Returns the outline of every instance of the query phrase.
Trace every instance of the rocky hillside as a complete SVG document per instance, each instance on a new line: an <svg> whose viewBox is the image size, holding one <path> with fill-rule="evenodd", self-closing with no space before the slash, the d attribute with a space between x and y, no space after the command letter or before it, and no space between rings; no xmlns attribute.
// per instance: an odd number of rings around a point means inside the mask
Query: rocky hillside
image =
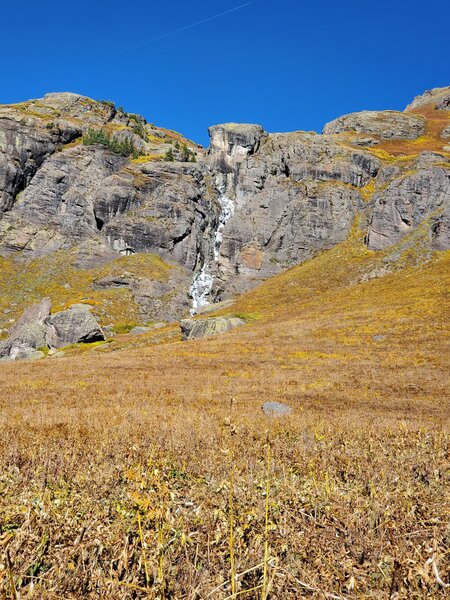
<svg viewBox="0 0 450 600"><path fill-rule="evenodd" d="M420 260L428 260L433 252L450 248L450 87L432 90L415 99L404 111L365 111L340 117L325 126L322 134L303 132L268 134L258 125L227 124L210 127L210 148L206 151L176 133L148 124L142 117L124 112L109 102L99 102L71 93L48 94L42 99L0 107L0 326L5 334L26 306L48 295L57 310L78 302L90 303L103 325L172 320L256 286L259 282L344 241L355 223L363 230L368 250L380 251L415 237L408 234L420 229L422 242Z"/></svg>

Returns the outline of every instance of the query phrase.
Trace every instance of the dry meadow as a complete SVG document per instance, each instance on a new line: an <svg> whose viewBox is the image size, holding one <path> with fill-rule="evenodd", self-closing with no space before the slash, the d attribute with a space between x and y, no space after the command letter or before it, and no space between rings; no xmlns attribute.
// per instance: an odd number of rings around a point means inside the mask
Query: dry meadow
<svg viewBox="0 0 450 600"><path fill-rule="evenodd" d="M382 272L385 256L367 251L356 234L350 240L306 263L270 280L240 298L231 310L247 319L247 325L221 337L183 343L175 326L137 337L122 335L103 345L69 350L63 358L0 365L1 407L0 474L0 598L45 599L101 598L216 599L444 599L450 577L448 386L448 252L425 262L405 247L392 272ZM277 419L264 417L260 404L276 399L294 408L291 416Z"/></svg>

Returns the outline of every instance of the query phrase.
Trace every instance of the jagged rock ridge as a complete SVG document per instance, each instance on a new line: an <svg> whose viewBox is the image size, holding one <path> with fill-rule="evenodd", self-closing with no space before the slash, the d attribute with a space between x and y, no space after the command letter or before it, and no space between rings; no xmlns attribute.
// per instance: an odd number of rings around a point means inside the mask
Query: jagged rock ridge
<svg viewBox="0 0 450 600"><path fill-rule="evenodd" d="M447 135L450 127L450 88L438 88L414 100L405 111L365 111L340 117L325 126L322 135L304 132L269 134L259 125L226 124L210 127L211 146L206 152L175 133L147 124L143 118L116 109L111 103L97 102L76 94L48 94L44 99L0 107L0 236L0 255L11 260L28 260L63 250L77 251L79 268L110 262L115 256L154 252L176 268L166 284L123 277L133 294L143 320L156 320L185 314L193 300L198 304L228 298L346 238L357 215L365 230L367 246L375 251L393 245L424 222L428 228L430 249L442 250L450 247L450 149ZM101 144L82 144L92 128L134 150L130 157ZM117 285L117 277L95 283L109 290Z"/></svg>

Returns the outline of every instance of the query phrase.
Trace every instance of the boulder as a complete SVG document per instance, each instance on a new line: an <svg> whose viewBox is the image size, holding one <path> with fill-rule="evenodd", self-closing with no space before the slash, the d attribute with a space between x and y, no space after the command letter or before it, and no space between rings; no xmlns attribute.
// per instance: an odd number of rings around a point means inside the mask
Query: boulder
<svg viewBox="0 0 450 600"><path fill-rule="evenodd" d="M263 411L266 416L277 416L275 417L281 416L288 415L292 413L292 408L280 402L273 401L264 403L261 407Z"/></svg>
<svg viewBox="0 0 450 600"><path fill-rule="evenodd" d="M130 330L130 334L135 335L141 335L146 333L151 329L148 327L141 326L137 326Z"/></svg>
<svg viewBox="0 0 450 600"><path fill-rule="evenodd" d="M39 348L46 346L46 322L50 314L51 304L50 298L44 298L40 303L32 306L27 309L11 329L9 337L0 347L0 357L8 357L14 359L21 358Z"/></svg>
<svg viewBox="0 0 450 600"><path fill-rule="evenodd" d="M450 125L449 125L443 129L441 133L441 138L446 140L449 139L450 139Z"/></svg>
<svg viewBox="0 0 450 600"><path fill-rule="evenodd" d="M69 310L59 312L52 315L47 319L46 341L48 346L56 348L60 348L75 343L89 343L105 340L105 334L95 318L90 312L89 307L81 305L72 306Z"/></svg>
<svg viewBox="0 0 450 600"><path fill-rule="evenodd" d="M238 326L246 324L244 320L236 317L216 317L208 319L198 320L187 319L180 322L180 326L182 334L183 341L213 336L227 332Z"/></svg>

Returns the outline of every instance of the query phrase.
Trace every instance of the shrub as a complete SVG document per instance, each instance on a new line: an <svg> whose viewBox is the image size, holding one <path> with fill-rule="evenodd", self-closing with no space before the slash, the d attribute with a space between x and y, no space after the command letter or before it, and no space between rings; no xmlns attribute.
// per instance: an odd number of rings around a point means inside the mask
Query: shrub
<svg viewBox="0 0 450 600"><path fill-rule="evenodd" d="M174 156L172 148L169 148L166 153L165 156L165 160L171 162L175 161L174 160Z"/></svg>
<svg viewBox="0 0 450 600"><path fill-rule="evenodd" d="M136 124L132 126L132 131L144 140L144 141L148 141L148 137L144 126L142 122L140 121L136 121Z"/></svg>
<svg viewBox="0 0 450 600"><path fill-rule="evenodd" d="M181 156L180 160L183 162L196 162L196 158L194 152L190 149L186 147L188 146L184 143L182 146L181 151Z"/></svg>
<svg viewBox="0 0 450 600"><path fill-rule="evenodd" d="M115 103L113 101L107 100L101 100L98 102L104 105L108 106L115 109Z"/></svg>
<svg viewBox="0 0 450 600"><path fill-rule="evenodd" d="M136 148L131 140L126 140L122 141L111 139L107 133L102 129L98 130L88 129L87 133L83 135L82 141L84 145L100 145L119 155L125 156L131 156L134 158L138 158L142 153Z"/></svg>

